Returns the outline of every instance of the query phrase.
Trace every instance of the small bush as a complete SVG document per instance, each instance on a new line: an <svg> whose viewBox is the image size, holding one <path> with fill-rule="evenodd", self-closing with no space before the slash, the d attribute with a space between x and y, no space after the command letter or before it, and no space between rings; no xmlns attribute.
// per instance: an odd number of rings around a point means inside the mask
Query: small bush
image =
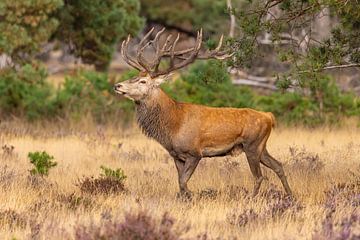
<svg viewBox="0 0 360 240"><path fill-rule="evenodd" d="M316 173L320 172L323 169L324 165L323 161L320 159L319 155L314 153L308 152L305 148L299 149L299 148L295 146L293 147L289 147L290 154L291 156L291 161L288 163L288 167L293 171L300 171L303 173L312 173L310 172Z"/></svg>
<svg viewBox="0 0 360 240"><path fill-rule="evenodd" d="M164 214L160 221L158 221L143 211L136 214L129 213L125 215L125 218L121 223L111 219L105 219L97 225L93 223L93 224L87 226L81 225L75 227L75 240L88 240L103 239L122 240L124 239L129 240L177 240L189 229L184 229L180 231L176 231L173 226L174 226L175 220L166 214Z"/></svg>
<svg viewBox="0 0 360 240"><path fill-rule="evenodd" d="M120 182L123 182L127 177L124 172L121 168L118 168L114 170L110 168L103 166L99 167L103 170L103 173L100 175L103 177L112 178Z"/></svg>
<svg viewBox="0 0 360 240"><path fill-rule="evenodd" d="M46 176L49 174L49 170L57 165L57 162L53 161L54 157L49 155L47 152L43 151L44 152L31 152L28 154L28 158L30 159L31 164L35 165L34 166L34 168L30 170L31 175L35 175Z"/></svg>
<svg viewBox="0 0 360 240"><path fill-rule="evenodd" d="M233 213L228 215L227 218L229 224L234 225L240 227L244 227L250 223L253 222L257 221L259 219L259 215L252 209L245 209L245 210L240 213L241 214Z"/></svg>
<svg viewBox="0 0 360 240"><path fill-rule="evenodd" d="M72 210L75 210L79 208L80 207L86 208L90 208L94 204L92 200L92 199L89 198L84 196L79 196L74 193L70 193L72 194L60 194L56 196L56 200L63 205Z"/></svg>
<svg viewBox="0 0 360 240"><path fill-rule="evenodd" d="M21 214L20 214L13 210L10 209L6 210L0 211L0 226L7 226L11 229L18 228L25 228L27 224L27 219Z"/></svg>
<svg viewBox="0 0 360 240"><path fill-rule="evenodd" d="M103 171L99 178L89 177L85 177L82 179L80 179L76 185L80 188L81 192L91 194L114 194L124 192L125 190L124 179L125 181L126 177L122 169L119 168L115 170L102 166L100 167Z"/></svg>
<svg viewBox="0 0 360 240"><path fill-rule="evenodd" d="M0 167L0 186L5 187L3 188L8 188L12 182L16 180L17 174L15 171L16 170L11 169L6 165Z"/></svg>
<svg viewBox="0 0 360 240"><path fill-rule="evenodd" d="M201 190L199 193L198 199L211 200L215 200L219 194L219 193L216 189L210 188L206 188L208 189Z"/></svg>

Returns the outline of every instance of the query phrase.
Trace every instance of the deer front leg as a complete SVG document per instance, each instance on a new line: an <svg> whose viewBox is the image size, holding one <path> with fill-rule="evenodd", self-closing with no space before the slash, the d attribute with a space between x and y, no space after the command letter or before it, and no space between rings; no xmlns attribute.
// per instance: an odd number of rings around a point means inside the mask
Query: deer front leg
<svg viewBox="0 0 360 240"><path fill-rule="evenodd" d="M180 159L176 157L174 157L174 160L175 164L178 174L178 183L180 187L180 179L182 175L184 168L185 162Z"/></svg>
<svg viewBox="0 0 360 240"><path fill-rule="evenodd" d="M192 157L187 157L187 158L184 164L183 171L180 173L179 171L179 180L180 194L183 195L191 195L191 193L188 188L187 185L187 183L191 177L199 162L201 158L200 157L196 157L190 156Z"/></svg>

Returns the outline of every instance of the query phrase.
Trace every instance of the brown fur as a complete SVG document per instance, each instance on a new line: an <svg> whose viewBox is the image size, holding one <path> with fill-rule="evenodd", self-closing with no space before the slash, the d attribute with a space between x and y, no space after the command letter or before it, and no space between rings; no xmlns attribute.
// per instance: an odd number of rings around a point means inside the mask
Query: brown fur
<svg viewBox="0 0 360 240"><path fill-rule="evenodd" d="M241 109L233 108L216 108L193 104L177 102L166 95L160 88L155 88L144 101L137 103L137 116L138 122L141 128L146 135L156 140L165 147L174 158L179 174L179 181L181 192L187 192L186 183L195 169L198 162L202 157L208 157L230 155L235 155L244 150L248 158L251 170L257 180L254 190L254 196L258 191L263 178L260 169L260 162L272 169L278 174L288 194L292 194L289 188L280 163L270 156L266 150L266 142L275 123L275 119L272 113L262 112L246 108Z"/></svg>

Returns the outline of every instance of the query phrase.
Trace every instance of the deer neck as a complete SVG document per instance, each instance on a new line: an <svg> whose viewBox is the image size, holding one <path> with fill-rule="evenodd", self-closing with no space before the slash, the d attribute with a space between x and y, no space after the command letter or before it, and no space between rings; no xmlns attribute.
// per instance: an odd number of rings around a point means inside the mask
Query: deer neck
<svg viewBox="0 0 360 240"><path fill-rule="evenodd" d="M152 90L151 94L144 100L136 104L137 121L144 134L151 138L155 139L167 149L171 148L171 137L175 130L179 124L179 118L175 118L177 109L177 102L169 97L168 95L159 88L157 88Z"/></svg>

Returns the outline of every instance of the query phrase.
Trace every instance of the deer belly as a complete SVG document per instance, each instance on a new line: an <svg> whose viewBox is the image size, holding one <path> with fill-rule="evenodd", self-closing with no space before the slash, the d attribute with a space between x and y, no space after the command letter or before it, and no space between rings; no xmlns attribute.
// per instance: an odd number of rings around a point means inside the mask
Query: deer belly
<svg viewBox="0 0 360 240"><path fill-rule="evenodd" d="M240 155L242 152L243 151L242 144L237 144L231 143L233 144L219 146L207 147L203 148L202 152L202 156L205 157L223 156L226 155L231 154L229 155L235 156Z"/></svg>

